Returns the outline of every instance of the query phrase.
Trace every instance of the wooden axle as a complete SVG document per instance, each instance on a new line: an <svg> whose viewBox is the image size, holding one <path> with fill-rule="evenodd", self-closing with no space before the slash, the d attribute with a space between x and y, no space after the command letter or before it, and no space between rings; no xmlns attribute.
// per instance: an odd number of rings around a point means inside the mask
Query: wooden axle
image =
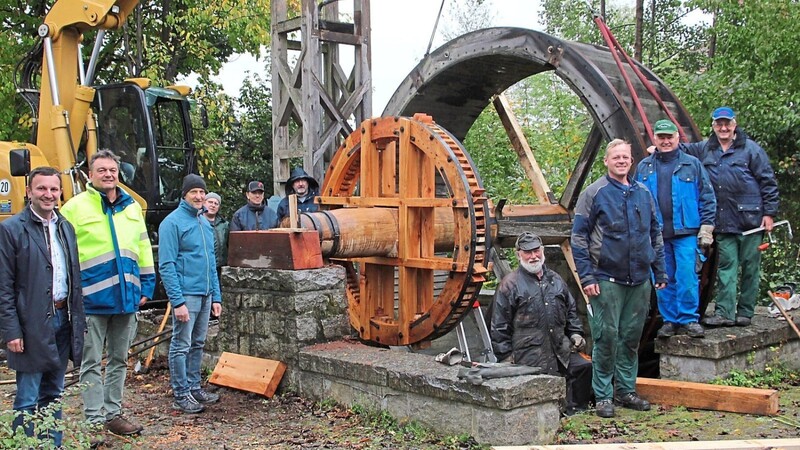
<svg viewBox="0 0 800 450"><path fill-rule="evenodd" d="M399 228L398 221L399 210L395 208L343 208L327 211L300 214L301 228L318 231L323 257L330 258L383 257L394 258L398 257ZM452 208L432 208L434 220L432 229L435 252L454 252L454 221Z"/></svg>

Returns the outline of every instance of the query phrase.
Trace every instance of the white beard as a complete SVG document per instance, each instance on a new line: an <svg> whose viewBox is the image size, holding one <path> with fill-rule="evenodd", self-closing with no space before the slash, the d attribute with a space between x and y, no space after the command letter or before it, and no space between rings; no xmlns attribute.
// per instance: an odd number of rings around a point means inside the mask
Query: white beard
<svg viewBox="0 0 800 450"><path fill-rule="evenodd" d="M544 257L537 262L532 264L524 261L520 260L520 266L527 272L533 274L538 274L542 272L544 263Z"/></svg>

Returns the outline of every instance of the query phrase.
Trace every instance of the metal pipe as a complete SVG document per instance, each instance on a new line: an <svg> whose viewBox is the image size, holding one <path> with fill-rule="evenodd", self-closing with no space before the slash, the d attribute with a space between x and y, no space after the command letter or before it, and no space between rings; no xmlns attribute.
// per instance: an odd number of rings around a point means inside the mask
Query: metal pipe
<svg viewBox="0 0 800 450"><path fill-rule="evenodd" d="M48 67L49 75L48 77L51 91L51 101L54 106L60 105L60 101L58 89L57 78L55 74L55 64L53 55L52 40L49 36L43 38L44 49Z"/></svg>
<svg viewBox="0 0 800 450"><path fill-rule="evenodd" d="M84 62L82 58L82 48L83 48L82 44L78 44L77 60L79 72L79 79L81 84L84 85L86 75L85 70Z"/></svg>
<svg viewBox="0 0 800 450"><path fill-rule="evenodd" d="M88 86L92 84L94 78L97 62L104 38L106 30L100 29L98 32L97 36L92 52L90 59L89 66L83 85Z"/></svg>

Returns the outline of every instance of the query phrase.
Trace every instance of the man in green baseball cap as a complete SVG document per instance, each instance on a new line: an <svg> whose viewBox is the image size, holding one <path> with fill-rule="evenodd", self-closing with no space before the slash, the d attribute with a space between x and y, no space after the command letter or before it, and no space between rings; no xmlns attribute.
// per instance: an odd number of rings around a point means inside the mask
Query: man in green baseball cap
<svg viewBox="0 0 800 450"><path fill-rule="evenodd" d="M715 220L716 200L708 175L700 161L694 157L677 150L679 145L678 127L668 119L656 121L653 128L656 151L639 163L636 174L637 180L643 183L653 195L656 205L656 210L664 241L666 269L668 277L667 287L657 291L658 307L664 323L657 335L661 338L668 338L677 334L683 334L698 338L704 336L704 329L699 323L699 280L695 268L697 246L708 247L713 241L713 232Z"/></svg>

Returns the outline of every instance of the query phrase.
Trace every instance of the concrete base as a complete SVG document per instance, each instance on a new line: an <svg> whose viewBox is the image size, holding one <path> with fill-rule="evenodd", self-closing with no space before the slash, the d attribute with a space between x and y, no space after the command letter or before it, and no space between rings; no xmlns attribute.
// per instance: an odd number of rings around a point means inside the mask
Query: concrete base
<svg viewBox="0 0 800 450"><path fill-rule="evenodd" d="M759 306L750 326L740 327L706 328L706 337L702 339L693 339L686 336L677 336L667 339L657 339L654 350L660 354L660 378L698 382L707 382L717 378L724 378L734 369L743 370L747 369L762 370L769 364L777 360L791 368L800 368L800 341L787 322L767 316L767 309Z"/></svg>
<svg viewBox="0 0 800 450"><path fill-rule="evenodd" d="M372 409L385 410L398 420L411 419L444 434L456 435L469 434L481 443L503 445L542 444L552 442L559 425L559 403L565 396L565 383L563 378L543 375L513 377L490 380L481 385L475 386L457 378L459 366L446 366L434 361L431 356L394 350L388 350L342 341L302 348L298 358L299 370L295 379L300 395L319 401L332 399L343 405L359 405Z"/></svg>

